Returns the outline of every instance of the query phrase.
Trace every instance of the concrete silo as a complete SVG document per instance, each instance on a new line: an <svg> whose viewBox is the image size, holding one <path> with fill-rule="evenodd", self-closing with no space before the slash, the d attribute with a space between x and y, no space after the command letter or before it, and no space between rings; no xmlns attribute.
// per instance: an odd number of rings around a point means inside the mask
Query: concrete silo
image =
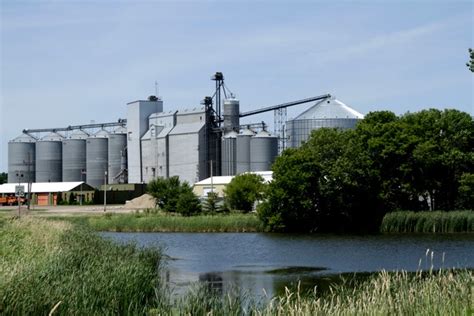
<svg viewBox="0 0 474 316"><path fill-rule="evenodd" d="M236 174L236 165L237 143L237 139L238 135L235 131L231 131L224 135L222 139L222 148L221 146L222 152L221 157L222 161L221 163L222 173L220 173L224 176L230 176Z"/></svg>
<svg viewBox="0 0 474 316"><path fill-rule="evenodd" d="M255 134L251 129L247 128L242 131L242 133L237 136L236 143L237 148L236 159L236 173L239 174L245 172L250 172L250 140Z"/></svg>
<svg viewBox="0 0 474 316"><path fill-rule="evenodd" d="M307 140L313 130L321 128L332 128L349 129L354 128L359 120L363 119L363 115L335 98L331 98L319 102L304 112L294 119L287 122L286 126L287 142L287 147L291 147L295 148L300 146L303 142Z"/></svg>
<svg viewBox="0 0 474 316"><path fill-rule="evenodd" d="M266 171L271 170L271 166L275 159L278 154L278 138L270 135L267 131L263 130L256 135L250 138L250 171Z"/></svg>
<svg viewBox="0 0 474 316"><path fill-rule="evenodd" d="M62 182L62 141L65 139L62 135L52 132L36 142L36 159L35 182Z"/></svg>
<svg viewBox="0 0 474 316"><path fill-rule="evenodd" d="M81 130L78 130L71 133L70 138L66 139L62 141L62 182L68 182L85 181L87 177L83 173L86 169L86 140L89 136L87 133Z"/></svg>
<svg viewBox="0 0 474 316"><path fill-rule="evenodd" d="M127 138L126 131L124 132L120 128L113 133L109 134L108 139L108 160L109 164L108 169L108 183L119 183L118 179L119 179L121 173L126 167L126 159L127 155L126 151L127 143Z"/></svg>
<svg viewBox="0 0 474 316"><path fill-rule="evenodd" d="M35 147L36 139L29 135L23 134L8 142L8 183L29 182L35 182L35 156L36 149ZM24 177L20 177L22 173Z"/></svg>
<svg viewBox="0 0 474 316"><path fill-rule="evenodd" d="M86 142L86 168L87 172L86 177L86 183L96 188L105 183L106 172L108 171L108 138L109 134L106 130L101 130L92 137L89 137Z"/></svg>

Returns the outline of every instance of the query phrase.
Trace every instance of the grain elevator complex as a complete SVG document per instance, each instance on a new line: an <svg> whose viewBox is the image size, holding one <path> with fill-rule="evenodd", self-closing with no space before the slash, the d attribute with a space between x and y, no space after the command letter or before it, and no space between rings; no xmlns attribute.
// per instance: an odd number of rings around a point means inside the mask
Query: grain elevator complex
<svg viewBox="0 0 474 316"><path fill-rule="evenodd" d="M222 175L229 176L251 171L268 171L279 153L286 147L297 147L308 138L312 130L323 127L340 128L353 128L363 115L327 94L245 112L240 112L240 103L226 87L223 74L218 72L211 78L216 83L213 97L206 97L198 107L180 110L166 111L162 100L155 96L127 104L126 119L120 119L116 122L70 126L60 128L24 129L22 134L8 143L8 183L31 182L84 182L93 187L97 188L104 184L133 183L147 183L154 178L175 176L192 184L209 177ZM274 111L274 130L271 134L264 122L241 124L241 118L270 111ZM286 109L291 106L312 102L316 104L292 120L286 120Z"/></svg>

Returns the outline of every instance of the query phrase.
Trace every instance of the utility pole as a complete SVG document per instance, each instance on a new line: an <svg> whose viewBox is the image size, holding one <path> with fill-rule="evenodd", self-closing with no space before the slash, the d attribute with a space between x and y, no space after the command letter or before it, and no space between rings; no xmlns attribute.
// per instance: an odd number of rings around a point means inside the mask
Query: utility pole
<svg viewBox="0 0 474 316"><path fill-rule="evenodd" d="M211 185L211 193L215 192L214 191L213 184L213 160L210 160L210 169Z"/></svg>
<svg viewBox="0 0 474 316"><path fill-rule="evenodd" d="M80 194L80 206L82 206L83 202L83 185L82 187L83 181L83 176L86 172L86 170L85 169L81 169L81 177Z"/></svg>
<svg viewBox="0 0 474 316"><path fill-rule="evenodd" d="M104 175L104 212L106 212L106 200L107 184L107 170L105 170Z"/></svg>

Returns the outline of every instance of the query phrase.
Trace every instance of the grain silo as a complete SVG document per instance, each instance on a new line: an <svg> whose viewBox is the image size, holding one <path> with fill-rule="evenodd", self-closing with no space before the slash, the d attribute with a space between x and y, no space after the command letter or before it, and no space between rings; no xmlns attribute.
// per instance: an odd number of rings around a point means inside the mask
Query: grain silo
<svg viewBox="0 0 474 316"><path fill-rule="evenodd" d="M23 134L8 142L8 183L29 182L35 182L35 155L36 149L35 147L36 139L29 135Z"/></svg>
<svg viewBox="0 0 474 316"><path fill-rule="evenodd" d="M62 182L62 144L63 136L52 131L51 133L43 137L38 141L36 143L36 159L35 182Z"/></svg>
<svg viewBox="0 0 474 316"><path fill-rule="evenodd" d="M263 130L254 136L250 138L250 171L267 171L271 170L271 166L275 159L278 154L278 138L270 135L267 131Z"/></svg>
<svg viewBox="0 0 474 316"><path fill-rule="evenodd" d="M222 176L231 176L236 174L236 159L237 149L236 144L238 135L235 131L231 131L223 136L222 141L222 153L221 157L222 161L221 165L222 171Z"/></svg>
<svg viewBox="0 0 474 316"><path fill-rule="evenodd" d="M249 128L247 128L242 131L242 133L237 136L236 143L237 148L236 159L236 175L241 173L250 171L250 139L256 134Z"/></svg>
<svg viewBox="0 0 474 316"><path fill-rule="evenodd" d="M239 130L239 125L240 119L239 114L239 100L233 98L231 99L226 99L225 98L223 108L224 106L224 131L227 132L233 131L238 132Z"/></svg>
<svg viewBox="0 0 474 316"><path fill-rule="evenodd" d="M109 134L106 130L101 130L92 137L89 137L86 142L86 183L96 188L105 183L106 172L108 171L108 138Z"/></svg>
<svg viewBox="0 0 474 316"><path fill-rule="evenodd" d="M63 140L62 145L62 182L68 182L85 181L86 177L84 173L86 169L86 140L89 135L85 132L81 130L77 130L72 133L68 139Z"/></svg>
<svg viewBox="0 0 474 316"><path fill-rule="evenodd" d="M294 119L287 122L286 126L287 142L287 147L299 147L301 143L307 140L313 130L321 128L332 128L347 129L354 128L359 120L363 119L363 115L357 111L338 100L334 98L330 98L317 103Z"/></svg>
<svg viewBox="0 0 474 316"><path fill-rule="evenodd" d="M126 151L127 143L126 129L122 128L118 128L113 133L109 134L108 139L108 164L109 162L108 171L108 183L119 183L118 179L125 168L127 155Z"/></svg>

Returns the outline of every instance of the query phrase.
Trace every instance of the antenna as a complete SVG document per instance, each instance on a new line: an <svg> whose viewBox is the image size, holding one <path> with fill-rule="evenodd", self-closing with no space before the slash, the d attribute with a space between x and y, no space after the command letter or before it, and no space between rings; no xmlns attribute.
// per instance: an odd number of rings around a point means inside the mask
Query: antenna
<svg viewBox="0 0 474 316"><path fill-rule="evenodd" d="M155 96L158 97L158 84L156 80L155 81Z"/></svg>

